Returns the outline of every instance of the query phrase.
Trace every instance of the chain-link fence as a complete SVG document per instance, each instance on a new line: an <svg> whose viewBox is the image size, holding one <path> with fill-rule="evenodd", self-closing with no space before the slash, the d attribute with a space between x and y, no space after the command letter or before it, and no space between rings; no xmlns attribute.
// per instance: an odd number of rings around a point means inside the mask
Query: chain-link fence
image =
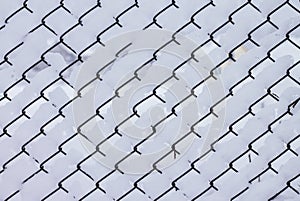
<svg viewBox="0 0 300 201"><path fill-rule="evenodd" d="M234 1L214 0L189 1L179 0L156 1L142 0L108 1L29 0L12 2L3 0L0 4L0 79L0 127L2 131L0 138L0 200L192 200L290 200L298 200L300 188L300 162L299 158L300 136L300 114L299 110L300 86L300 2L296 0L255 0Z"/></svg>

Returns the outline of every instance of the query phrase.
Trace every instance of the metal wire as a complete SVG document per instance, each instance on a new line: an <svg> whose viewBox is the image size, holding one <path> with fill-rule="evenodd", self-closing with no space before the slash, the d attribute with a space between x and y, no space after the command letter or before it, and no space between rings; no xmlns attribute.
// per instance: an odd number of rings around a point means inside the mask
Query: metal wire
<svg viewBox="0 0 300 201"><path fill-rule="evenodd" d="M189 58L176 67L171 75L153 89L151 94L133 107L131 115L125 118L105 140L96 145L94 153L88 154L78 161L76 167L59 180L55 189L45 193L42 200L46 200L60 192L69 193L68 189L63 185L76 174L82 174L94 183L94 187L76 200L84 200L98 191L106 195L107 191L102 185L113 174L124 174L119 164L133 154L141 154L139 148L156 133L156 128L162 123L170 118L176 117L176 109L189 98L197 98L193 91L198 87L203 85L209 80L215 80L218 69L226 62L234 62L238 60L234 55L235 51L247 43L253 44L257 49L261 44L252 36L264 26L271 26L279 30L278 25L272 21L272 16L284 7L288 7L299 14L300 12L295 5L288 0L284 2L269 13L264 20L245 35L245 39L228 51L227 57L219 60L217 64L204 79L199 81L192 89L189 95L174 105L170 113L152 126L153 132L147 137L134 146L132 152L115 164L115 169L107 172L100 178L93 178L89 172L81 167L96 154L104 154L101 150L101 145L116 135L122 136L119 131L120 126L138 114L135 108L151 97L156 97L161 100L164 99L157 94L158 89L162 87L171 79L177 79L176 74L181 67L190 60L197 61L194 54L198 49L210 44L223 48L216 38L220 31L227 26L235 26L234 16L246 7L250 7L256 12L261 13L260 9L253 1L249 0L231 12L226 21L208 34L206 39L191 53ZM84 19L95 12L101 12L102 6L101 1L99 0L90 8L78 17L78 22L66 28L65 33L59 34L47 23L48 18L62 10L72 16L72 10L61 0L57 6L40 19L40 23L28 33L33 34L41 30L45 30L60 40L42 53L33 65L24 67L24 71L17 81L8 84L2 95L0 102L13 102L10 92L21 83L26 83L29 87L32 81L29 75L41 64L51 66L51 62L47 61L48 54L56 48L63 47L70 51L73 59L67 66L61 66L57 76L40 89L40 93L29 102L24 104L12 120L4 125L0 138L10 140L16 135L9 129L21 121L35 121L27 111L34 105L38 105L41 100L50 104L50 100L45 95L45 91L59 83L70 88L74 88L68 79L67 72L85 62L84 54L96 47L105 45L101 38L114 27L122 27L121 20L123 16L139 7L139 1L137 0L114 17L114 22L98 33L93 42L79 51L66 41L67 36L78 28L85 28ZM46 167L56 156L65 156L69 154L64 148L79 136L87 137L80 130L91 120L97 118L105 119L101 114L102 109L118 97L118 91L134 80L139 78L139 72L150 63L157 60L157 54L170 44L177 43L176 36L186 28L192 26L197 29L202 30L201 24L197 22L196 17L208 8L212 8L217 5L212 0L190 15L190 20L176 31L167 43L162 45L144 64L138 67L132 77L123 85L116 89L115 94L105 102L100 104L93 116L89 117L85 123L77 128L76 132L70 133L60 143L56 151L52 153L43 161L35 160L37 167L36 171L28 175L24 175L23 186L38 176L50 174ZM190 127L190 131L172 145L169 152L154 163L150 171L136 179L130 189L116 199L121 201L134 191L138 191L149 197L141 185L143 181L153 173L164 174L156 165L165 158L172 154L180 154L176 147L186 138L191 135L195 135L200 139L202 135L195 131L195 127L207 118L216 117L215 108L220 104L230 99L234 96L233 90L243 85L246 79L255 79L253 72L259 65L266 61L275 62L272 53L284 43L289 43L299 50L299 45L290 37L295 31L300 29L300 23L287 31L284 39L267 50L263 58L249 68L248 73L233 85L225 96L210 106L209 112L200 118L195 120L194 124ZM197 164L208 155L219 152L215 147L229 135L239 136L239 131L235 130L234 126L240 123L243 119L255 116L254 107L267 98L271 98L278 103L279 99L272 91L279 83L289 80L300 88L299 80L290 72L294 69L300 68L300 61L296 61L289 68L284 75L270 86L265 94L249 105L248 110L232 122L225 133L211 144L211 148L195 160L190 162L189 167L176 178L171 181L169 189L162 189L161 193L152 200L160 200L176 190L184 194L183 190L178 186L178 182L190 174L206 174L197 169ZM223 177L230 172L234 171L235 177L239 177L239 172L234 165L248 155L250 163L252 154L260 158L260 153L252 146L268 134L273 133L272 126L285 118L293 118L293 109L300 99L296 98L287 108L285 112L271 122L262 133L257 133L255 138L250 140L248 145L241 154L233 158L221 172L208 180L206 188L198 193L192 200L202 199L209 191L219 191L219 187L215 184ZM9 166L13 166L14 161L22 157L32 157L28 147L37 140L48 135L46 130L59 119L67 119L65 111L79 98L81 91L77 91L78 95L55 109L56 114L47 114L47 120L40 125L36 124L38 132L33 134L30 138L23 141L18 152L9 156L1 166L0 175L5 173ZM287 143L285 149L266 164L265 169L249 180L249 185L243 186L230 200L238 199L249 190L251 184L270 172L280 174L272 165L289 151L298 158L298 152L292 148L291 144L300 137L300 133ZM155 28L164 28L159 19L170 9L180 9L175 0L171 0L168 5L156 13L149 24L145 25L144 29ZM8 16L0 27L0 31L5 31L11 20L24 10L30 13L35 13L30 7L30 1L26 0L20 7ZM285 180L281 190L272 195L268 200L272 200L289 189L299 194L297 187L293 186L293 182L299 178L300 172L292 177ZM21 51L26 41L14 45L4 56L0 63L0 67L6 65L14 67L14 62L10 57L14 52ZM105 77L101 77L100 73L110 66L109 64L100 68L92 81L102 82ZM4 199L9 200L15 197L20 193L20 188L15 190ZM118 59L123 47L115 56ZM89 86L89 81L82 89Z"/></svg>

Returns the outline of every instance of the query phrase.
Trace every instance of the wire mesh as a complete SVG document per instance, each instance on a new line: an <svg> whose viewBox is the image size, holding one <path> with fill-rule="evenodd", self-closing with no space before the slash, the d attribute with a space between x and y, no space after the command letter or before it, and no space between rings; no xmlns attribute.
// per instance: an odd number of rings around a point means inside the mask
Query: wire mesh
<svg viewBox="0 0 300 201"><path fill-rule="evenodd" d="M299 64L300 43L294 37L299 35L300 1L277 1L273 3L263 3L252 0L221 3L223 1L165 1L148 3L154 8L152 12L143 1L134 0L114 3L107 1L79 1L75 3L67 0L43 2L25 0L23 3L18 2L12 10L5 13L0 30L2 47L0 67L1 85L1 141L1 188L0 199L7 200L15 199L58 200L64 199L87 200L196 200L252 199L260 191L264 192L262 200L279 198L283 196L295 198L299 195L299 131L299 112L298 108L300 83ZM116 126L113 132L103 141L95 146L94 152L79 156L75 155L72 146L77 146L79 136L85 137L82 128L94 117L106 122L105 116L102 114L103 108L119 97L117 93L123 86L119 86L111 98L100 104L92 117L88 117L86 123L75 129L69 112L74 101L82 97L79 91L76 96L67 96L65 91L74 91L74 84L71 78L71 72L79 68L89 57L96 48L104 48L109 37L134 29L174 29L169 42L156 50L152 56L136 69L130 80L139 79L138 73L150 63L157 61L164 47L177 42L175 37L189 29L194 29L198 35L197 48L190 52L190 57L174 68L173 73L152 90L151 96L141 99L135 108L152 96L162 99L157 93L157 89L163 86L169 79L177 79L177 74L185 62L197 60L195 53L199 48L215 47L216 52L211 52L214 62L214 66L203 80L199 80L187 96L173 106L169 114L161 119L160 123L176 116L176 109L189 97L197 98L193 90L209 81L216 80L223 68L232 68L246 65L247 71L231 78L226 90L225 96L210 105L207 112L193 122L185 136L174 143L167 154L160 157L153 165L151 170L142 175L126 175L119 164L133 154L143 154L139 150L151 135L132 147L132 151L110 170L95 162L92 158L98 154L104 154L100 146L114 136L123 137L119 130L122 123ZM193 134L197 137L196 141L202 141L203 137L196 127L208 118L218 118L216 107L226 101L241 105L241 112L229 107L229 113L233 115L226 128L205 153L192 153L190 159L185 159L176 166L161 170L158 164L166 158L180 153L177 149L181 142ZM273 73L275 66L265 74L272 79L265 86L264 93L250 94L239 94L238 88L243 89L247 83L266 79L259 74L267 64L276 65L284 69L280 75ZM260 53L245 63L238 54L240 48L246 48ZM281 57L291 53L284 46L288 46L299 60L293 60L285 67ZM296 89L297 94L276 93L284 83ZM147 19L128 20L128 16L134 16L147 11ZM277 113L273 118L264 116L269 108ZM105 78L98 74L93 78L101 84ZM133 116L138 116L138 112L133 108L133 115L125 118L129 120ZM283 20L281 13L293 13L293 19L288 14ZM178 15L178 19L169 19L171 14ZM242 23L246 28L235 28ZM180 17L182 11L189 17ZM228 147L238 147L234 152ZM103 66L101 72L110 67ZM114 17L107 17L107 11ZM152 126L155 135L156 124ZM114 55L119 57L121 50ZM268 102L272 103L269 107L265 106ZM249 125L242 127L249 120ZM89 87L88 82L83 88Z"/></svg>

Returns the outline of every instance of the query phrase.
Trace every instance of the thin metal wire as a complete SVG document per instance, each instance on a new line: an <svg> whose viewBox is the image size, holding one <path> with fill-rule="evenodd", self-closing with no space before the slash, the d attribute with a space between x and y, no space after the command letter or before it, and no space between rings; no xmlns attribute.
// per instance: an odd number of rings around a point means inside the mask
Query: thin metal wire
<svg viewBox="0 0 300 201"><path fill-rule="evenodd" d="M150 95L140 100L132 109L132 113L116 126L113 132L101 142L95 146L95 151L83 157L72 171L58 181L56 188L46 192L42 200L47 200L60 191L69 193L68 189L63 184L77 173L82 174L95 184L94 188L84 194L79 200L84 200L98 190L106 195L106 190L101 184L115 173L124 174L119 165L134 153L141 154L139 147L154 135L158 126L169 118L176 117L176 108L180 106L189 98L197 98L194 92L197 87L204 85L209 79L217 80L216 73L225 62L238 62L233 53L245 44L249 42L257 48L262 45L252 36L261 28L269 24L276 29L280 29L272 20L272 16L283 7L287 6L299 14L297 7L287 0L270 12L264 21L255 27L245 35L245 39L229 51L227 57L220 60L204 79L199 81L192 89L190 94L175 104L169 114L152 126L152 133L135 145L130 153L116 163L114 168L100 179L96 179L82 167L90 158L99 153L105 157L105 153L101 151L101 145L116 135L122 137L118 128L133 117L140 117L136 109L141 104L151 97L155 97L164 102L164 99L157 94L157 90L162 87L171 79L178 79L176 72L186 63L191 60L198 62L195 56L195 52L206 45L213 44L222 49L222 44L217 40L217 36L222 29L228 25L235 26L234 15L240 12L247 6L260 13L260 9L253 1L249 0L229 13L228 20L213 30L201 44L191 52L190 57L175 68L172 74L154 88ZM4 90L0 102L4 101L13 102L13 98L9 94L15 86L23 82L30 85L32 80L28 74L41 63L51 67L51 62L46 59L48 54L57 47L62 46L70 51L74 58L67 66L61 66L57 76L46 86L42 88L39 95L23 106L18 115L4 126L0 138L12 139L15 134L8 132L11 127L25 117L25 121L32 121L32 117L27 113L28 109L42 100L49 104L49 100L45 95L45 91L61 81L66 87L74 88L65 74L68 70L72 69L85 62L83 55L97 45L106 46L101 38L105 33L116 27L123 27L120 20L127 13L139 8L139 0L132 1L131 5L114 17L114 22L104 29L95 37L93 42L77 52L66 40L67 36L78 27L85 28L84 19L96 10L100 12L102 8L101 1L99 0L78 18L78 22L67 28L65 32L60 35L47 23L47 18L60 10L64 10L72 16L72 9L68 8L62 0L58 6L41 18L41 22L28 33L33 33L41 29L45 29L59 39L58 42L43 52L35 63L25 69L21 77ZM35 172L29 175L22 181L23 185L42 173L50 174L46 167L58 155L68 156L68 152L64 150L65 146L72 143L79 135L89 140L81 131L82 127L94 118L106 119L100 114L103 108L117 98L120 90L135 79L140 80L139 72L150 63L157 60L157 54L167 46L173 43L178 44L175 37L186 28L192 26L197 29L202 30L202 25L196 21L197 15L206 9L216 7L215 2L212 0L190 15L190 20L176 31L167 43L162 45L143 65L137 67L133 75L125 83L117 88L113 96L99 105L94 115L90 117L71 134L61 142L56 151L43 161L34 160L38 167ZM160 162L171 154L181 154L176 148L185 138L193 134L201 139L201 134L195 131L195 127L207 118L214 116L216 117L215 108L220 104L234 96L233 90L241 85L249 78L254 80L253 70L266 61L276 62L271 53L285 43L289 43L300 50L299 45L289 36L299 29L300 23L286 32L285 38L266 51L266 56L249 68L248 73L233 85L225 96L211 105L208 113L195 120L194 124L190 126L190 130L172 145L169 151L154 163L151 170L138 178L129 190L116 199L121 200L136 190L147 196L147 193L140 184L145 179L153 173L164 174L157 166ZM285 80L290 80L300 88L299 80L290 73L294 68L300 68L300 61L296 61L286 72L282 77L275 82L267 89L266 93L251 104L245 113L236 119L229 126L227 131L212 143L209 150L189 163L190 167L171 182L169 189L162 189L162 193L152 200L159 200L174 190L179 191L185 196L184 192L177 184L182 178L191 173L203 174L196 166L206 155L217 153L215 146L227 136L233 134L238 137L240 135L233 127L244 119L255 115L252 108L268 97L278 101L278 97L272 93L272 89ZM23 156L32 158L28 148L35 140L48 135L46 128L52 125L59 118L67 118L64 111L71 106L73 102L81 96L81 91L93 82L102 82L104 78L100 77L101 72L114 63L115 59L101 67L93 79L89 81L78 91L76 96L68 101L56 110L56 114L50 114L48 120L39 125L39 132L34 134L20 146L19 152L8 158L1 166L0 175L5 173L8 166L12 165L13 161ZM207 188L197 194L192 200L200 199L211 190L216 191L220 190L215 184L222 177L230 171L234 171L238 177L239 172L235 167L235 163L251 153L260 158L259 151L253 148L253 144L272 131L272 126L284 118L293 116L292 108L300 101L298 97L287 107L285 112L271 122L262 133L257 133L243 152L228 163L228 167L207 182ZM278 176L278 171L272 166L275 161L283 157L285 153L290 152L298 158L298 154L290 145L299 138L299 134L288 142L285 149L266 164L266 168L249 180L249 185L261 177L269 171L273 171ZM175 0L171 0L169 4L156 13L149 24L145 25L144 30L153 27L164 28L159 22L159 17L172 8L180 9ZM11 19L23 10L34 13L25 0L22 6L5 18L5 23L0 27L0 31L5 31ZM299 173L288 179L280 191L275 193L270 199L271 200L282 194L285 190L290 189L299 194L297 188L292 185L293 181L300 177ZM6 64L14 68L14 63L9 59L12 53L23 46L27 40L16 45L5 54L0 66ZM247 186L233 196L231 200L238 198L247 192L251 188ZM4 199L9 200L21 192L18 188ZM115 58L118 58L121 51L126 50L126 46L116 53Z"/></svg>

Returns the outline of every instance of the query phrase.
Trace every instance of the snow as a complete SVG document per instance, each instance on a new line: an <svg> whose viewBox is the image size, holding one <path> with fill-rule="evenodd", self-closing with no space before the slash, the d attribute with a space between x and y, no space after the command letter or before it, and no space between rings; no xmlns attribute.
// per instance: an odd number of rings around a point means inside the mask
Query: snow
<svg viewBox="0 0 300 201"><path fill-rule="evenodd" d="M295 189L299 191L299 181L300 127L300 103L290 105L300 97L299 26L290 32L299 22L300 3L296 0L253 1L231 0L198 1L166 0L153 3L149 0L136 1L128 0L120 2L104 0L98 6L96 0L82 1L70 1L32 0L27 2L27 6L33 13L23 7L22 3L5 0L0 3L0 28L0 53L0 127L3 133L0 137L0 200L4 200L16 192L11 198L18 200L40 200L59 188L48 200L77 200L88 194L86 200L116 200L126 194L123 200L153 200L161 196L160 200L190 200L203 193L198 200L214 200L229 199L246 189L237 199L244 200L267 200L288 185L289 180L294 188L288 188L278 196L278 200L297 200ZM168 37L185 24L190 23L176 35L177 44L173 41L170 48L156 53L154 61L147 66L142 65L154 56L151 47L131 52L130 46L119 55L112 49L99 43L105 43L134 30L141 30L150 23L157 32L160 25ZM156 39L130 38L134 42L141 41L148 45L158 46ZM79 135L74 115L77 111L81 124L93 115L92 121L81 126ZM125 174L117 170L110 172L116 163L129 153L134 153L116 166L121 170L126 168ZM92 93L93 102L80 108L72 107L88 100ZM145 156L159 153L155 158L140 160L140 152ZM198 60L193 59L175 70L181 62L192 56ZM81 136L93 131L104 136L92 135L87 139ZM136 145L154 131L155 135L141 144ZM156 170L152 163L167 153L172 153L155 164ZM97 152L92 156L96 145L108 158ZM117 59L101 71L96 72L112 59ZM102 53L96 58L92 55L97 49ZM83 87L79 98L76 86ZM98 188L94 190L97 181L106 194ZM114 41L121 47L126 41ZM152 94L151 98L144 101L138 101ZM194 41L189 43L179 34ZM4 22L12 14L20 8L21 10ZM123 122L128 115L132 115L127 122ZM156 84L161 84L153 95ZM111 134L110 139L98 144ZM93 84L84 87L93 78ZM211 148L205 157L199 157ZM191 54L198 45L203 46ZM208 77L202 85L196 85ZM208 117L196 122L208 113ZM78 60L80 53L84 62ZM82 72L86 72L85 77L80 77ZM112 25L111 29L100 33ZM201 12L191 16L202 8ZM73 99L72 104L65 104ZM91 67L98 64L97 69ZM63 116L59 113L63 108ZM106 101L116 95L111 101ZM169 115L164 121L159 121Z"/></svg>

